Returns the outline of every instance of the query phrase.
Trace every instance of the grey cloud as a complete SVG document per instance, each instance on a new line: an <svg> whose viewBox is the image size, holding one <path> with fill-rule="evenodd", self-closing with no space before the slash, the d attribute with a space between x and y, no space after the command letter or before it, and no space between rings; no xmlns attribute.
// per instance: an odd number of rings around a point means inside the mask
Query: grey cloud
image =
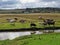
<svg viewBox="0 0 60 45"><path fill-rule="evenodd" d="M0 6L7 5L11 5L19 2L13 1L7 1L5 2L0 2Z"/></svg>
<svg viewBox="0 0 60 45"><path fill-rule="evenodd" d="M60 9L60 0L36 0L39 2L33 2L27 3L29 2L25 3L21 3L20 1L14 0L10 0L3 2L5 1L0 0L0 8L16 8L14 7L21 8L19 7L23 8L27 8L38 7L59 7ZM56 3L51 3L54 2ZM15 5L16 5L16 6L15 7ZM18 5L18 6L17 7L17 5Z"/></svg>
<svg viewBox="0 0 60 45"><path fill-rule="evenodd" d="M47 2L58 1L60 0L42 0L40 1Z"/></svg>

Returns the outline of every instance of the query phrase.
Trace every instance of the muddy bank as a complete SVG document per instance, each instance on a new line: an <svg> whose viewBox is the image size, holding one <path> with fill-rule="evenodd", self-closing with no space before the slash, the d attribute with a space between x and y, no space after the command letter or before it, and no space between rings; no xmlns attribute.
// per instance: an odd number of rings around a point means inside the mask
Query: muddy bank
<svg viewBox="0 0 60 45"><path fill-rule="evenodd" d="M16 29L0 29L0 32L14 32L25 31L34 31L45 30L56 30L60 29L60 27L53 27L55 28L51 27L47 27L45 28L28 28Z"/></svg>

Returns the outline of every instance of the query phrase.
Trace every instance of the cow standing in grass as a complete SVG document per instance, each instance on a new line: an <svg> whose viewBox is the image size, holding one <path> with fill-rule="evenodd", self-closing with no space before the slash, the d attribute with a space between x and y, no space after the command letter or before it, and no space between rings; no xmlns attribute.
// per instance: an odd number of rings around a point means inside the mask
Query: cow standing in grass
<svg viewBox="0 0 60 45"><path fill-rule="evenodd" d="M7 20L11 25L15 26L15 22L18 20L8 18Z"/></svg>
<svg viewBox="0 0 60 45"><path fill-rule="evenodd" d="M19 18L14 18L15 21L19 20L17 19Z"/></svg>
<svg viewBox="0 0 60 45"><path fill-rule="evenodd" d="M52 25L55 26L55 21L52 19L47 19L43 21L43 25L50 25L48 26Z"/></svg>
<svg viewBox="0 0 60 45"><path fill-rule="evenodd" d="M45 19L41 16L39 16L39 21L42 20L43 20L43 24L44 26L49 25L50 26L51 25L55 26L55 21L52 19Z"/></svg>
<svg viewBox="0 0 60 45"><path fill-rule="evenodd" d="M16 20L12 19L11 18L10 23L11 25L15 26L15 24Z"/></svg>
<svg viewBox="0 0 60 45"><path fill-rule="evenodd" d="M27 22L25 21L27 20L22 19L18 22L23 23Z"/></svg>
<svg viewBox="0 0 60 45"><path fill-rule="evenodd" d="M30 27L36 27L36 24L31 22Z"/></svg>

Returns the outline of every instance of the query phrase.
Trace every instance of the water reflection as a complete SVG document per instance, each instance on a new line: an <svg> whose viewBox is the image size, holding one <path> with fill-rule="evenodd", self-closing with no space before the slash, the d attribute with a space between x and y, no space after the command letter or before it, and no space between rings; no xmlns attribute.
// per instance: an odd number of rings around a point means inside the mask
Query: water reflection
<svg viewBox="0 0 60 45"><path fill-rule="evenodd" d="M30 32L3 32L1 33L0 34L0 40L10 39L11 40L17 37L26 35L30 35Z"/></svg>
<svg viewBox="0 0 60 45"><path fill-rule="evenodd" d="M29 31L25 32L0 32L0 40L4 40L8 39L11 40L17 37L23 36L26 35L31 35L31 32L33 31ZM36 31L35 35L36 34L42 34L42 32Z"/></svg>
<svg viewBox="0 0 60 45"><path fill-rule="evenodd" d="M34 32L34 31L27 31L23 32L0 32L0 40L4 40L8 39L11 40L16 38L17 37L23 36L26 35L31 35L31 32ZM35 33L36 34L43 34L43 32L41 31L35 31ZM60 30L56 30L53 32L60 32Z"/></svg>

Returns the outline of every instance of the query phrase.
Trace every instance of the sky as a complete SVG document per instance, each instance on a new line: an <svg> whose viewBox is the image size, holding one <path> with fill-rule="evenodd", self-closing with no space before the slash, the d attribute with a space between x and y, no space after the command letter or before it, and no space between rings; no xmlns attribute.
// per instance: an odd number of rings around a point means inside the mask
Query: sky
<svg viewBox="0 0 60 45"><path fill-rule="evenodd" d="M0 9L16 9L29 8L42 7L56 7L60 8L60 0L0 0Z"/></svg>

